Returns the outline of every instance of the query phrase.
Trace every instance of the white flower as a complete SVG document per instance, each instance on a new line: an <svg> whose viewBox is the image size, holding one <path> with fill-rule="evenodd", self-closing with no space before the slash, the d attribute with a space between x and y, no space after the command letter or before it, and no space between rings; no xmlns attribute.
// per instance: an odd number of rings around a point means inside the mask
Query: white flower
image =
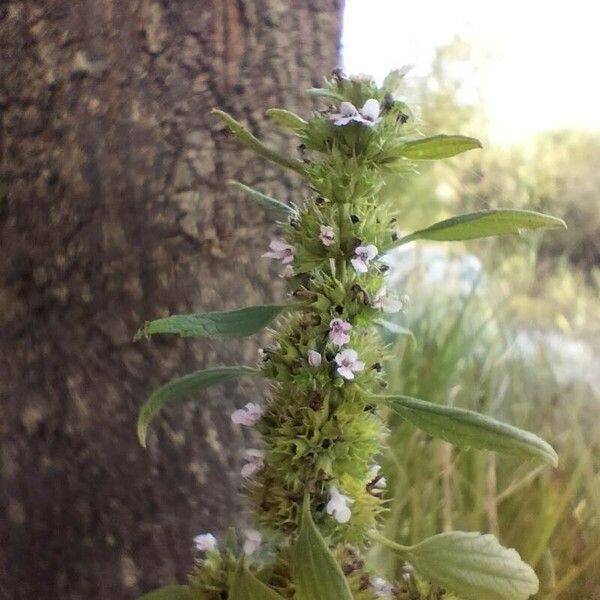
<svg viewBox="0 0 600 600"><path fill-rule="evenodd" d="M281 239L273 239L269 245L270 251L263 253L263 257L279 260L284 264L290 264L294 259L295 248Z"/></svg>
<svg viewBox="0 0 600 600"><path fill-rule="evenodd" d="M337 346L342 346L350 341L350 337L349 333L352 329L352 325L350 323L339 318L335 318L330 321L329 339Z"/></svg>
<svg viewBox="0 0 600 600"><path fill-rule="evenodd" d="M394 299L385 297L387 291L385 286L383 286L373 299L372 306L386 313L396 313L405 308L405 302L401 299Z"/></svg>
<svg viewBox="0 0 600 600"><path fill-rule="evenodd" d="M336 126L341 126L353 123L363 124L371 127L379 120L380 104L376 99L371 98L366 101L360 111L350 102L342 102L340 105L340 112L330 115L330 118Z"/></svg>
<svg viewBox="0 0 600 600"><path fill-rule="evenodd" d="M236 410L231 414L231 419L234 424L242 425L250 427L254 426L258 422L262 416L263 410L261 406L251 402L246 404L244 408Z"/></svg>
<svg viewBox="0 0 600 600"><path fill-rule="evenodd" d="M366 246L358 246L355 250L355 256L350 260L355 270L359 273L367 273L370 261L376 257L378 253L377 247L371 244Z"/></svg>
<svg viewBox="0 0 600 600"><path fill-rule="evenodd" d="M346 349L336 355L334 360L338 366L337 369L338 374L345 379L350 380L354 379L354 373L364 371L364 362L358 360L358 356L356 351L351 349Z"/></svg>
<svg viewBox="0 0 600 600"><path fill-rule="evenodd" d="M368 473L368 478L369 482L373 481L378 475L381 469L381 466L377 464L373 464L370 469Z"/></svg>
<svg viewBox="0 0 600 600"><path fill-rule="evenodd" d="M254 553L260 546L262 541L261 533L253 529L249 529L244 532L245 534L245 538L243 546L243 551L246 555L250 555Z"/></svg>
<svg viewBox="0 0 600 600"><path fill-rule="evenodd" d="M244 459L246 463L241 470L241 475L246 478L248 478L252 476L264 466L264 452L260 450L256 449L247 449L244 454Z"/></svg>
<svg viewBox="0 0 600 600"><path fill-rule="evenodd" d="M366 124L371 126L375 124L379 118L380 108L379 102L375 99L368 99L365 103L363 107L360 112L365 120Z"/></svg>
<svg viewBox="0 0 600 600"><path fill-rule="evenodd" d="M322 244L327 247L332 245L334 243L335 235L333 227L321 225L320 228L320 235L319 237Z"/></svg>
<svg viewBox="0 0 600 600"><path fill-rule="evenodd" d="M340 523L347 523L350 519L351 515L351 511L348 505L354 502L351 498L340 493L336 486L331 486L329 491L330 499L326 506L326 510L327 514L332 515L334 519Z"/></svg>
<svg viewBox="0 0 600 600"><path fill-rule="evenodd" d="M321 354L313 350L309 350L308 353L308 363L311 367L315 367L315 368L320 366L322 361L322 357Z"/></svg>
<svg viewBox="0 0 600 600"><path fill-rule="evenodd" d="M196 535L193 539L194 544L196 549L201 552L204 552L216 550L217 546L217 541L213 534L208 533Z"/></svg>
<svg viewBox="0 0 600 600"><path fill-rule="evenodd" d="M386 598L392 598L393 590L393 586L381 577L375 577L370 580L371 587L376 596Z"/></svg>

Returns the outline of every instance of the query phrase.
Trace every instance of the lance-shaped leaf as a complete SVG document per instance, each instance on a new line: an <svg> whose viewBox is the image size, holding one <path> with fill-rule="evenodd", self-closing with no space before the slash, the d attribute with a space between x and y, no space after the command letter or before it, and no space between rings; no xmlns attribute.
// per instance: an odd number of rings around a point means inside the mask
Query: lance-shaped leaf
<svg viewBox="0 0 600 600"><path fill-rule="evenodd" d="M404 336L409 337L412 343L416 345L416 339L413 332L409 329L397 323L384 319L380 318L375 320L375 323L384 329L388 332L398 336Z"/></svg>
<svg viewBox="0 0 600 600"><path fill-rule="evenodd" d="M298 600L352 600L352 595L347 581L340 567L314 522L311 514L309 497L307 493L304 499L301 524L297 539L292 549L292 567Z"/></svg>
<svg viewBox="0 0 600 600"><path fill-rule="evenodd" d="M138 600L192 600L192 595L188 586L178 585L168 585L143 595Z"/></svg>
<svg viewBox="0 0 600 600"><path fill-rule="evenodd" d="M152 419L170 402L181 399L213 385L225 382L238 377L249 376L253 377L262 376L259 370L239 365L238 367L219 367L195 372L172 380L153 392L141 409L139 414L137 426L138 437L141 445L145 447L148 427Z"/></svg>
<svg viewBox="0 0 600 600"><path fill-rule="evenodd" d="M311 88L306 90L307 94L314 97L321 97L331 99L340 102L347 100L344 96L332 90L323 88Z"/></svg>
<svg viewBox="0 0 600 600"><path fill-rule="evenodd" d="M266 115L270 117L275 122L293 131L298 134L302 134L305 130L307 123L306 121L294 113L283 109L271 108L266 111Z"/></svg>
<svg viewBox="0 0 600 600"><path fill-rule="evenodd" d="M401 245L416 240L451 241L462 241L498 235L519 234L528 230L566 228L565 222L561 219L533 211L514 209L494 209L474 212L450 218L437 223L399 239L396 245Z"/></svg>
<svg viewBox="0 0 600 600"><path fill-rule="evenodd" d="M435 437L440 438L457 446L479 448L514 455L521 458L541 460L554 466L558 464L557 454L549 444L534 434L473 411L445 406L405 396L385 396L384 398L393 411L418 428Z"/></svg>
<svg viewBox="0 0 600 600"><path fill-rule="evenodd" d="M432 536L412 547L401 546L380 536L375 538L396 551L417 570L426 579L441 586L467 600L526 600L538 591L539 585L538 580L532 568L524 562L516 550L503 547L493 535L455 531Z"/></svg>
<svg viewBox="0 0 600 600"><path fill-rule="evenodd" d="M229 180L228 184L236 187L263 206L270 209L276 210L287 216L294 217L298 212L291 206L277 200L271 197L249 187L237 181Z"/></svg>
<svg viewBox="0 0 600 600"><path fill-rule="evenodd" d="M232 133L245 145L252 149L259 155L268 160L280 165L296 171L301 174L304 174L304 166L302 162L280 153L268 147L259 140L243 125L228 114L218 109L212 109L212 113L218 116L229 128Z"/></svg>
<svg viewBox="0 0 600 600"><path fill-rule="evenodd" d="M443 134L429 137L410 141L404 144L400 150L401 156L414 160L427 160L442 159L451 157L469 150L482 147L481 142L474 138L458 135L446 135Z"/></svg>
<svg viewBox="0 0 600 600"><path fill-rule="evenodd" d="M183 337L233 338L250 336L258 332L268 325L271 321L283 311L293 309L294 305L264 305L249 307L231 311L199 313L184 315L174 315L148 322L136 334L135 339L156 334L176 334Z"/></svg>
<svg viewBox="0 0 600 600"><path fill-rule="evenodd" d="M229 600L283 600L282 596L268 587L245 568L243 558L239 562L233 578L229 595Z"/></svg>

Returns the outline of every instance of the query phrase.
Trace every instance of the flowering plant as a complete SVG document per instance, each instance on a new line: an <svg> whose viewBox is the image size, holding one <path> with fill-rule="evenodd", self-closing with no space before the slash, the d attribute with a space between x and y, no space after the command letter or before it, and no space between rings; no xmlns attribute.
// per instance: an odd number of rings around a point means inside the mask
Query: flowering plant
<svg viewBox="0 0 600 600"><path fill-rule="evenodd" d="M145 599L232 600L366 600L378 598L462 598L466 600L524 600L538 591L537 576L514 550L503 548L493 536L469 532L442 533L412 546L401 546L377 532L384 506L385 482L376 463L387 433L381 413L391 411L431 435L454 444L502 452L556 464L555 450L537 436L473 412L439 405L400 395L386 394L385 363L390 358L377 335L377 327L395 328L382 314L401 310L407 299L388 297L384 280L388 268L382 257L396 247L417 240L453 241L520 232L529 229L564 227L563 221L540 213L520 210L488 210L453 217L404 236L397 229L401 216L392 201L381 201L379 195L386 174L411 171L416 161L447 158L481 146L477 139L456 135L421 136L409 107L392 95L403 73L388 77L382 89L366 78L347 78L337 71L325 87L308 92L325 100L330 105L307 120L283 109L270 109L267 116L300 138L301 161L267 147L227 113L214 110L239 140L265 158L300 174L309 181L312 197L301 206L283 203L236 182L232 183L285 219L264 257L280 262L289 287L289 303L248 307L233 311L176 315L147 323L137 336L165 333L220 338L253 335L277 318L273 343L262 351L261 366L216 367L177 378L154 392L139 413L138 435L145 446L149 423L169 401L196 394L199 390L235 377L261 377L271 381L270 394L264 406L251 401L231 414L234 423L257 430L262 446L245 450L242 472L257 529L246 531L240 541L234 533L220 542L210 533L199 534L194 541L201 556L186 585L167 586L147 595ZM362 557L373 542L382 543L400 554L407 566L402 580L389 583L368 570Z"/></svg>

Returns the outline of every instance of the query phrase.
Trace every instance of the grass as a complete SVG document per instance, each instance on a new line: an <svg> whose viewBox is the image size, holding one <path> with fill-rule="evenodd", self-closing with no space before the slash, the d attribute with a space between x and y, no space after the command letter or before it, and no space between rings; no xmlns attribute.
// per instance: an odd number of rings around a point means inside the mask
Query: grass
<svg viewBox="0 0 600 600"><path fill-rule="evenodd" d="M533 431L551 443L560 455L560 466L555 470L491 453L457 449L415 430L396 416L389 415L390 437L389 452L384 461L390 500L384 534L402 544L413 544L428 536L451 529L474 530L496 533L504 545L515 547L536 570L541 583L539 600L594 600L600 598L600 399L597 391L585 381L558 376L556 359L543 346L524 348L515 344L517 330L510 324L518 321L505 303L491 302L497 292L474 288L473 293L464 295L423 290L422 279L414 275L402 283L402 291L411 290L412 305L402 321L415 334L416 345L406 338L391 339L393 358L388 366L391 391L431 401L473 409ZM371 558L391 577L400 573L402 564L383 548L377 548Z"/></svg>

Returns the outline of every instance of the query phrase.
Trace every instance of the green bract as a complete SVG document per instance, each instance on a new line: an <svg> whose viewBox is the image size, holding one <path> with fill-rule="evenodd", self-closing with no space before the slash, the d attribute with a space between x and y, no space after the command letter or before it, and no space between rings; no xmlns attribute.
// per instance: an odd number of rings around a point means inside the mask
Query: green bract
<svg viewBox="0 0 600 600"><path fill-rule="evenodd" d="M232 311L171 316L146 323L137 337L160 333L217 338L252 336L277 318L272 343L263 350L260 366L218 367L177 378L154 392L140 411L137 434L144 445L149 423L168 402L195 395L208 386L242 376L262 376L270 382L269 396L262 408L254 402L236 410L233 421L257 429L262 446L248 450L243 473L255 522L261 529L267 550L245 557L235 537L217 550L211 547L190 577L189 587L171 587L174 599L191 592L193 600L277 600L375 600L385 594L400 598L401 586L410 585L410 598L417 598L428 580L468 600L524 600L538 590L535 575L514 550L504 549L493 536L461 532L445 533L408 548L383 539L377 532L385 494L375 461L385 442L386 426L378 411L383 404L423 431L457 445L486 449L557 464L555 450L535 435L478 414L399 395L380 395L387 384L383 367L390 358L377 328L391 334L412 336L411 332L381 315L400 308L403 302L386 295L384 283L388 266L379 259L393 247L415 240L451 241L565 226L561 220L543 214L511 209L479 212L454 217L402 237L396 232L404 227L397 205L380 194L387 173L413 173L415 161L450 157L482 146L476 139L459 135L419 136L410 107L392 96L401 87L405 69L389 76L381 89L369 78L347 78L337 74L321 88L307 91L326 105L306 119L283 109L268 109L270 119L296 136L301 158L285 155L263 144L245 126L223 111L213 110L239 141L266 159L303 175L311 194L302 206L284 203L235 181L230 183L284 220L264 256L277 261L288 284L290 303L250 307ZM373 538L393 546L416 569L419 579L411 575L401 584L374 579L361 556Z"/></svg>
<svg viewBox="0 0 600 600"><path fill-rule="evenodd" d="M300 530L292 551L292 567L298 600L312 600L316 598L323 600L353 600L349 585L339 565L313 521L310 510L310 501L307 494L304 501Z"/></svg>

